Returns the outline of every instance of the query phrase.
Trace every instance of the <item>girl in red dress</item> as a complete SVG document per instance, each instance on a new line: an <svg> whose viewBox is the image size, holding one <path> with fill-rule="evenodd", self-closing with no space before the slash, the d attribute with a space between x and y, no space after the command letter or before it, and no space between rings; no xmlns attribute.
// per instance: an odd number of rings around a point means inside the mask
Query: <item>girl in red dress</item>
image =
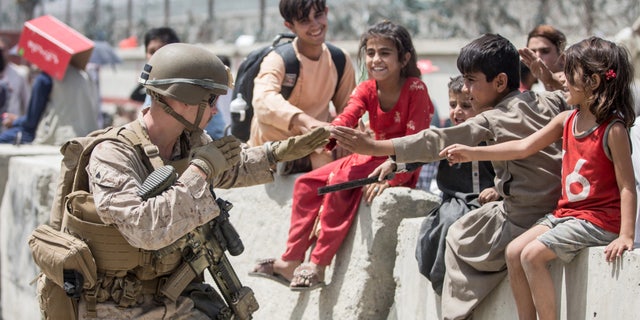
<svg viewBox="0 0 640 320"><path fill-rule="evenodd" d="M366 177L387 158L351 154L301 176L296 180L294 188L291 221L286 250L280 259L262 259L249 275L269 278L290 286L293 291L311 290L324 285L324 273L346 236L354 219L363 195L368 204L386 188L397 186L415 187L420 170L396 174L393 179L357 188L318 195L317 188ZM365 66L369 79L359 84L352 94L343 112L332 121L332 125L356 127L364 115L368 112L369 126L376 139L388 139L416 133L428 127L434 111L426 86L421 80L415 51L408 31L403 27L388 21L383 21L371 27L363 36L360 43L359 60L364 56ZM310 262L304 263L306 252L314 242L314 247L310 254ZM333 148L333 142L327 148Z"/></svg>
<svg viewBox="0 0 640 320"><path fill-rule="evenodd" d="M519 319L555 319L557 315L556 296L550 272L547 267L549 262L558 258L567 264L584 248L592 246L606 246L604 251L606 260L611 262L621 257L624 251L633 249L634 229L636 209L636 193L628 131L635 119L631 89L633 70L626 50L609 41L592 36L572 46L565 52L566 98L568 104L576 106L576 109L561 113L541 130L522 140L517 140L486 147L449 146L440 153L454 163L473 160L508 160L525 158L561 138L563 146L562 171L562 194L555 211L541 219L530 229L512 241L505 250L510 283L518 309Z"/></svg>

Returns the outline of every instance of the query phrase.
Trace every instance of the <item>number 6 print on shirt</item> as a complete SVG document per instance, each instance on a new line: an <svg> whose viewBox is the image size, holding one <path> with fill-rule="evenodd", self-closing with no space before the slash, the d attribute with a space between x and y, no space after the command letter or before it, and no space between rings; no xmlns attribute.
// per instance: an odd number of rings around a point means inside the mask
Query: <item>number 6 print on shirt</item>
<svg viewBox="0 0 640 320"><path fill-rule="evenodd" d="M571 202L576 202L584 200L587 198L590 192L590 184L588 180L583 176L579 172L582 167L587 161L584 159L579 159L576 164L575 169L571 173L566 176L565 187L565 192L570 203ZM574 184L578 184L581 186L574 186ZM577 193L573 192L575 191L580 191Z"/></svg>

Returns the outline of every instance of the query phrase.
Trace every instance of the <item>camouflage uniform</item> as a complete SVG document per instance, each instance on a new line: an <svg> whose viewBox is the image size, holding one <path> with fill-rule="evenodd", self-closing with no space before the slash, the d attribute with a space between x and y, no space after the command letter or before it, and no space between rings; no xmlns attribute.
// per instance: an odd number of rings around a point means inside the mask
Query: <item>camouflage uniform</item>
<svg viewBox="0 0 640 320"><path fill-rule="evenodd" d="M213 196L209 191L209 183L194 168L186 169L175 184L160 195L144 201L136 194L140 186L150 173L138 152L128 145L114 141L105 141L95 147L87 168L91 190L100 219L106 224L114 225L132 246L146 250L156 250L166 247L197 227L211 220L220 213ZM194 302L189 298L182 296L172 303L167 298L159 299L152 294L144 295L144 301L134 307L122 308L112 301L98 302L96 309L99 318L174 319L209 319L206 315L194 308ZM273 181L272 173L264 147L243 148L240 162L234 167L216 177L212 184L216 187L229 188L265 183ZM180 137L173 152L172 160L189 159L189 150L212 141L206 133L202 133L194 139L190 139L185 133ZM79 319L86 318L86 303L83 297L79 304ZM140 116L144 134L148 133Z"/></svg>

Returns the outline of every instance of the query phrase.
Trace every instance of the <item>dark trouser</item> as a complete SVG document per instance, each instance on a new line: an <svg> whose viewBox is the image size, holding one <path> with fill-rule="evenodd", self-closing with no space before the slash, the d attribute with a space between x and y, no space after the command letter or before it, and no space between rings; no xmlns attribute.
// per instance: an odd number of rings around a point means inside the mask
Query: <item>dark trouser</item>
<svg viewBox="0 0 640 320"><path fill-rule="evenodd" d="M479 207L477 200L474 200L468 203L461 199L455 198L450 198L443 201L441 205L428 213L421 226L415 253L420 273L424 275L431 283L433 289L438 295L442 295L442 287L444 279L445 269L445 265L444 258L446 243L445 239L449 228L454 222L468 212Z"/></svg>

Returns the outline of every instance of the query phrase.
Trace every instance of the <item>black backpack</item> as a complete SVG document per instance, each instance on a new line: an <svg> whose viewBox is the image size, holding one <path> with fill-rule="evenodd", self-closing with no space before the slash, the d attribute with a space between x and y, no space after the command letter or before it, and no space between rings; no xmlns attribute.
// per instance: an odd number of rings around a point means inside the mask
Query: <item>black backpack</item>
<svg viewBox="0 0 640 320"><path fill-rule="evenodd" d="M252 100L253 96L254 80L257 76L260 69L260 65L265 56L274 50L283 58L285 65L285 78L281 88L281 93L284 98L288 99L296 83L299 74L300 64L297 58L291 41L295 38L294 34L287 33L285 34L281 33L276 36L271 45L260 48L253 51L243 60L238 69L235 80L235 86L232 94L231 119L231 134L245 142L249 139L251 123L253 112ZM343 74L346 60L346 58L343 51L337 47L325 42L330 52L338 73L338 82L336 85L336 91ZM234 104L239 103L236 99L240 93L247 106L239 109L244 109L244 113L236 107L234 109ZM283 39L287 39L289 41L279 42Z"/></svg>

